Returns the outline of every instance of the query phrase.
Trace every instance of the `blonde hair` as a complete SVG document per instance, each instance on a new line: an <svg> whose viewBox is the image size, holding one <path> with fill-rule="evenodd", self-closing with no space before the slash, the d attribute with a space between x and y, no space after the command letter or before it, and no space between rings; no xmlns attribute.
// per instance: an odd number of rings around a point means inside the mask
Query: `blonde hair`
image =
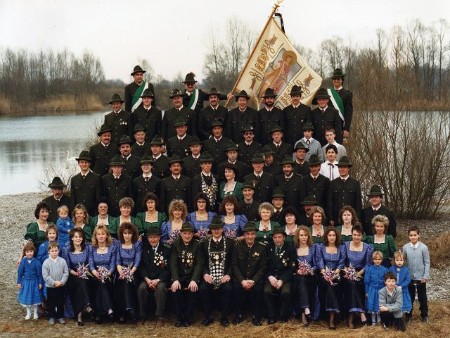
<svg viewBox="0 0 450 338"><path fill-rule="evenodd" d="M96 237L97 233L101 231L105 232L107 236L106 241L106 246L111 246L112 242L112 238L108 229L105 225L101 224L99 225L97 225L94 230L92 236L92 246L96 248L98 247L98 242Z"/></svg>
<svg viewBox="0 0 450 338"><path fill-rule="evenodd" d="M181 199L175 199L170 202L168 210L169 215L169 220L173 220L173 211L182 211L182 214L181 219L185 220L185 217L186 219L188 213L186 203Z"/></svg>
<svg viewBox="0 0 450 338"><path fill-rule="evenodd" d="M375 257L379 257L382 261L384 257L383 258L383 253L380 251L374 251L372 255L372 261Z"/></svg>
<svg viewBox="0 0 450 338"><path fill-rule="evenodd" d="M67 212L65 213L69 214L69 208L65 205L60 205L62 206L58 207L57 211L58 215L62 212Z"/></svg>
<svg viewBox="0 0 450 338"><path fill-rule="evenodd" d="M399 258L403 258L402 259L404 262L403 266L404 266L406 262L406 258L403 252L399 250L397 251L395 251L392 258L391 262L392 266L395 266L395 260Z"/></svg>

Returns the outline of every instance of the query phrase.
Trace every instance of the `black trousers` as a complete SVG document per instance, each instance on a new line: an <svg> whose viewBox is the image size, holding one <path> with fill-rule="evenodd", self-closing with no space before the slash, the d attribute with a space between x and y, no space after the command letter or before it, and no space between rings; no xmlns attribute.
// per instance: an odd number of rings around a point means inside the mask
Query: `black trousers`
<svg viewBox="0 0 450 338"><path fill-rule="evenodd" d="M67 286L67 290L70 296L72 303L75 316L84 309L91 304L89 293L89 280L83 279L70 275Z"/></svg>
<svg viewBox="0 0 450 338"><path fill-rule="evenodd" d="M387 327L394 326L396 329L404 331L405 330L405 326L402 318L395 318L392 312L380 312L380 316L382 324L383 324Z"/></svg>
<svg viewBox="0 0 450 338"><path fill-rule="evenodd" d="M181 286L181 289L177 290L174 294L175 305L177 318L178 321L188 321L192 323L195 317L195 306L197 298L197 292L191 292L187 287L190 282L180 282Z"/></svg>
<svg viewBox="0 0 450 338"><path fill-rule="evenodd" d="M414 301L416 296L416 291L418 297L420 313L422 318L427 317L428 317L428 307L427 300L426 287L426 283L422 283L418 280L413 280L409 285L409 291L411 299L412 306L414 305ZM414 309L411 309L411 315L413 310Z"/></svg>
<svg viewBox="0 0 450 338"><path fill-rule="evenodd" d="M64 287L47 287L47 306L49 318L54 318L58 319L64 317L64 304L65 300L64 293Z"/></svg>
<svg viewBox="0 0 450 338"><path fill-rule="evenodd" d="M244 299L249 298L252 306L253 316L259 319L261 318L263 302L262 303L263 286L263 282L257 282L251 289L247 291L242 287L241 283L236 280L234 280L232 285L235 305L235 311L236 315L242 315L244 302Z"/></svg>
<svg viewBox="0 0 450 338"><path fill-rule="evenodd" d="M282 320L287 320L289 317L292 310L291 305L291 282L284 283L279 290L275 288L267 281L264 287L264 298L267 309L269 319L274 319L276 316L276 299L279 298L281 303L280 312L280 316Z"/></svg>
<svg viewBox="0 0 450 338"><path fill-rule="evenodd" d="M108 311L113 309L112 288L112 284L109 280L104 283L100 281L96 280L95 282L96 286L95 295L95 302L96 310L99 315L107 315Z"/></svg>
<svg viewBox="0 0 450 338"><path fill-rule="evenodd" d="M208 283L203 280L200 285L199 292L200 296L203 306L205 317L209 317L212 316L213 308L211 302L212 295L215 293L218 293L220 297L221 307L221 318L227 318L229 312L229 308L230 300L232 292L232 287L230 282L225 283L221 284L218 289L214 289L214 285Z"/></svg>
<svg viewBox="0 0 450 338"><path fill-rule="evenodd" d="M126 280L116 279L115 282L115 294L117 298L117 301L119 313L123 314L128 310L136 310L136 293L137 287L135 281L131 282L127 282Z"/></svg>

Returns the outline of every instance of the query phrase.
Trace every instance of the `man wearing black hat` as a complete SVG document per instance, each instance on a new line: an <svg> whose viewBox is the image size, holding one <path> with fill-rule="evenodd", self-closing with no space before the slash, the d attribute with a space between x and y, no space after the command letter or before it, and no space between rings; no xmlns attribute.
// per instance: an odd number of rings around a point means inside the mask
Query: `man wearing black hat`
<svg viewBox="0 0 450 338"><path fill-rule="evenodd" d="M285 128L285 123L282 110L280 108L273 106L277 95L272 88L267 88L263 96L264 104L265 106L258 111L261 127L261 131L260 138L259 142L264 145L272 142L271 133L274 127L280 127L283 131Z"/></svg>
<svg viewBox="0 0 450 338"><path fill-rule="evenodd" d="M262 304L262 294L264 283L264 279L267 268L267 259L265 246L259 242L255 241L256 237L257 228L254 222L248 222L244 228L244 240L236 242L233 250L232 263L233 280L232 284L235 303L235 317L232 324L240 324L243 320L242 316L244 301L247 295L250 299L253 315L252 321L255 326L261 326Z"/></svg>
<svg viewBox="0 0 450 338"><path fill-rule="evenodd" d="M186 121L182 120L176 120L175 123L176 136L171 137L167 141L167 155L170 157L176 155L181 158L187 157L190 153L189 146L191 140L193 136L188 135L187 132L188 126Z"/></svg>
<svg viewBox="0 0 450 338"><path fill-rule="evenodd" d="M279 225L283 226L286 224L285 217L285 195L281 187L276 185L273 191L271 203L273 207L273 213L271 217L271 221L275 222Z"/></svg>
<svg viewBox="0 0 450 338"><path fill-rule="evenodd" d="M317 155L320 161L320 162L324 162L323 151L322 153L321 147L322 147L319 141L312 137L314 130L313 124L308 122L303 124L303 133L304 137L299 141L302 141L308 148L308 150L305 156L305 160L309 162L309 157L313 155Z"/></svg>
<svg viewBox="0 0 450 338"><path fill-rule="evenodd" d="M242 175L244 176L251 173L252 169L251 160L255 153L260 153L262 150L262 146L257 142L253 139L255 138L254 129L252 125L245 125L242 129L242 133L245 140L238 144L239 152L239 160L243 162L245 165L244 171Z"/></svg>
<svg viewBox="0 0 450 338"><path fill-rule="evenodd" d="M166 156L162 155L162 148L164 143L161 137L155 136L150 143L151 156L154 162L153 167L152 173L156 175L158 178L163 179L171 174L169 169L170 163L170 159Z"/></svg>
<svg viewBox="0 0 450 338"><path fill-rule="evenodd" d="M196 200L196 196L200 193L204 193L208 198L211 209L214 210L216 206L216 203L218 195L219 186L219 182L216 176L212 173L211 168L212 170L213 159L207 151L201 154L199 161L202 170L200 174L193 177L191 186L192 190L192 201Z"/></svg>
<svg viewBox="0 0 450 338"><path fill-rule="evenodd" d="M111 144L111 134L112 128L104 123L97 134L99 137L99 142L95 144L90 147L89 152L91 160L91 164L90 168L101 177L108 173L109 165L110 161L114 155L118 153L116 146Z"/></svg>
<svg viewBox="0 0 450 338"><path fill-rule="evenodd" d="M274 152L274 162L278 164L287 156L291 156L292 158L293 149L292 145L283 141L283 130L280 126L272 124L272 128L270 130L271 142L266 145Z"/></svg>
<svg viewBox="0 0 450 338"><path fill-rule="evenodd" d="M311 121L311 111L310 107L305 105L300 102L301 98L302 90L300 86L294 85L291 89L290 95L292 104L283 109L284 125L289 127L285 129L285 139L287 143L293 144L303 137L303 123Z"/></svg>
<svg viewBox="0 0 450 338"><path fill-rule="evenodd" d="M119 94L115 93L112 97L109 103L113 110L109 113L105 115L104 124L108 125L112 128L111 137L111 144L117 144L122 135L132 136L132 129L131 114L127 111L122 110L121 108L124 101L122 99Z"/></svg>
<svg viewBox="0 0 450 338"><path fill-rule="evenodd" d="M279 318L282 323L287 322L291 314L292 277L294 273L294 268L296 260L296 252L294 246L286 244L286 234L282 228L278 226L273 229L272 235L273 242L270 243L267 248L267 280L264 287L264 298L268 313L268 324L274 324L276 321L276 299L280 299L280 307Z"/></svg>
<svg viewBox="0 0 450 338"><path fill-rule="evenodd" d="M349 176L349 171L352 165L347 157L343 156L337 165L339 170L339 177L331 181L329 189L329 201L328 203L332 222L336 223L339 218L339 211L344 205L348 205L354 208L359 219L361 219L362 199L360 182Z"/></svg>
<svg viewBox="0 0 450 338"><path fill-rule="evenodd" d="M262 149L262 151L264 158L264 169L263 167L264 172L271 174L274 178L282 173L281 167L277 161L275 161L275 152L269 145L265 145Z"/></svg>
<svg viewBox="0 0 450 338"><path fill-rule="evenodd" d="M228 115L226 123L226 136L231 139L236 143L242 142L244 140L243 136L241 132L245 126L249 125L253 126L256 139L259 140L261 127L260 126L260 121L256 110L248 106L248 102L250 97L244 89L241 92L235 95L238 106L228 112Z"/></svg>
<svg viewBox="0 0 450 338"><path fill-rule="evenodd" d="M108 213L112 216L117 217L120 215L119 206L119 201L124 197L133 197L132 185L132 181L131 177L123 173L123 169L125 165L124 161L120 155L116 155L111 159L110 164L111 172L101 177L102 184L103 190L103 195L109 202L109 208Z"/></svg>
<svg viewBox="0 0 450 338"><path fill-rule="evenodd" d="M387 217L389 221L389 225L388 227L387 234L392 235L395 239L396 235L396 219L395 215L391 209L382 204L383 194L381 187L378 185L373 185L367 195L370 205L362 210L361 222L363 226L364 232L367 235L373 235L373 229L372 220L375 216L379 215L383 215Z"/></svg>
<svg viewBox="0 0 450 338"><path fill-rule="evenodd" d="M196 136L196 119L195 112L189 108L185 107L183 104L183 93L178 89L173 89L170 94L170 98L172 102L173 107L165 111L161 127L161 135L165 141L177 135L176 134L175 124L177 121L184 120L187 124L188 127L187 132L188 135Z"/></svg>
<svg viewBox="0 0 450 338"><path fill-rule="evenodd" d="M70 209L71 203L69 196L63 193L63 189L67 186L63 182L60 177L54 177L52 181L48 186L51 190L52 194L41 201L44 202L48 205L49 209L49 215L47 221L50 223L56 223L58 217L57 210L60 206L65 205Z"/></svg>
<svg viewBox="0 0 450 338"><path fill-rule="evenodd" d="M331 105L338 110L341 117L342 124L343 138L346 139L349 135L353 112L352 92L344 88L343 87L344 79L345 75L341 68L336 68L332 75L332 82L333 86L328 91L330 95L331 101Z"/></svg>
<svg viewBox="0 0 450 338"><path fill-rule="evenodd" d="M340 118L337 110L333 107L328 105L330 97L327 92L326 88L320 88L317 92L312 102L312 103L319 106L311 111L312 123L314 127L315 138L320 142L321 146L324 146L327 142L325 138L325 130L328 128L334 128L336 132L336 141L341 144L343 139L342 136L342 122Z"/></svg>
<svg viewBox="0 0 450 338"><path fill-rule="evenodd" d="M211 125L213 121L217 120L221 120L224 125L227 117L228 111L225 107L219 105L219 100L225 96L218 92L216 88L212 88L208 94L209 105L201 110L198 114L197 119L197 128L198 136L203 140L208 139L211 135Z"/></svg>
<svg viewBox="0 0 450 338"><path fill-rule="evenodd" d="M149 89L145 89L141 96L142 102L137 109L135 109L131 115L132 119L133 129L138 124L143 127L146 134L145 140L149 143L156 135L160 135L161 131L162 114L160 110L155 107L153 103L154 95L153 91Z"/></svg>
<svg viewBox="0 0 450 338"><path fill-rule="evenodd" d="M216 171L219 181L225 180L224 171L225 173L225 167L231 165L235 166L235 181L242 181L243 174L245 170L245 163L242 162L238 160L237 161L239 150L238 146L235 143L231 142L225 150L225 155L226 153L227 160L220 163L216 166Z"/></svg>
<svg viewBox="0 0 450 338"><path fill-rule="evenodd" d="M305 176L309 174L309 168L308 163L306 160L306 155L309 149L308 148L300 139L295 145L294 148L294 153L295 157L294 162L294 173L300 175L301 177Z"/></svg>
<svg viewBox="0 0 450 338"><path fill-rule="evenodd" d="M141 96L143 92L148 88L153 94L154 92L153 84L144 80L144 74L146 71L142 69L139 65L136 65L133 70L131 74L134 80L133 82L125 86L125 110L129 112L134 112L141 103L142 101ZM155 99L154 104L156 105Z"/></svg>
<svg viewBox="0 0 450 338"><path fill-rule="evenodd" d="M194 234L194 227L189 223L183 223L180 236L173 242L170 259L170 267L172 283L171 290L174 294L177 319L175 326L179 327L183 326L187 327L193 324L195 316L195 305L198 287L202 274L204 266L204 258L200 246L200 242L193 238Z"/></svg>
<svg viewBox="0 0 450 338"><path fill-rule="evenodd" d="M140 159L140 165L143 174L133 179L133 189L135 205L135 214L139 212L143 212L147 210L147 208L144 204L144 200L147 193L152 192L159 196L160 192L161 179L156 176L152 174L153 160L150 155L146 155Z"/></svg>
<svg viewBox="0 0 450 338"><path fill-rule="evenodd" d="M317 201L317 205L322 207L326 211L328 217L328 197L330 181L329 179L322 175L320 175L320 171L321 163L317 155L314 155L310 157L308 164L310 173L302 178L301 199L302 200L307 196L312 196Z"/></svg>
<svg viewBox="0 0 450 338"><path fill-rule="evenodd" d="M124 135L120 138L119 143L119 150L122 160L125 164L123 170L123 174L129 175L133 179L137 177L141 174L140 163L140 159L138 156L131 154L131 140L129 136Z"/></svg>
<svg viewBox="0 0 450 338"><path fill-rule="evenodd" d="M191 195L192 197L191 188L191 179L181 174L182 168L182 161L178 156L174 155L169 161L171 175L163 179L161 185L161 193L160 197L161 207L167 213L170 202L174 199L182 199L186 204L191 211Z"/></svg>
<svg viewBox="0 0 450 338"><path fill-rule="evenodd" d="M131 147L131 154L132 154L140 158L141 158L146 155L150 154L150 141L146 141L146 137L145 128L139 124L136 124L133 129L135 142Z"/></svg>
<svg viewBox="0 0 450 338"><path fill-rule="evenodd" d="M197 136L193 136L189 144L190 155L187 156L182 159L183 163L183 174L188 177L192 178L196 175L200 174L201 170L199 158L200 158L202 147L202 143Z"/></svg>
<svg viewBox="0 0 450 338"><path fill-rule="evenodd" d="M254 198L258 203L267 202L271 200L274 184L274 179L272 175L263 171L264 165L264 159L262 153L256 153L252 159L253 173L249 174L244 177L244 182L251 182L254 188Z"/></svg>
<svg viewBox="0 0 450 338"><path fill-rule="evenodd" d="M313 207L318 206L318 202L316 200L314 196L306 196L301 203L302 207L303 205L302 211L299 215L299 220L298 218L297 224L304 225L310 228L312 224L312 220L310 216L310 211ZM323 223L326 224L325 220Z"/></svg>
<svg viewBox="0 0 450 338"><path fill-rule="evenodd" d="M244 182L242 189L243 200L241 204L240 202L241 213L246 216L249 221L257 222L259 219L259 205L261 204L254 200L253 196L254 194L254 189L253 182Z"/></svg>
<svg viewBox="0 0 450 338"><path fill-rule="evenodd" d="M232 141L228 138L223 136L223 122L220 120L216 120L211 123L211 137L203 142L202 148L204 152L208 152L212 156L213 160L214 167L213 171L215 171L216 166L220 163L226 160L226 156L225 151L226 149Z"/></svg>
<svg viewBox="0 0 450 338"><path fill-rule="evenodd" d="M209 226L212 236L205 240L201 244L201 251L204 257L203 277L201 281L199 291L202 302L205 315L203 322L205 326L210 325L213 321L212 313L213 309L211 303L213 292L220 294L221 315L220 324L225 327L229 325L228 319L230 299L232 290L231 283L231 277L232 273L231 268L233 246L234 242L230 239L223 236L223 224L220 216L214 216Z"/></svg>
<svg viewBox="0 0 450 338"><path fill-rule="evenodd" d="M76 159L80 168L80 173L72 177L70 186L71 194L70 192L71 209L78 204L83 204L86 208L90 216L93 216L97 214L97 204L102 195L101 182L99 175L90 170L91 158L88 151L83 150Z"/></svg>
<svg viewBox="0 0 450 338"><path fill-rule="evenodd" d="M146 232L146 238L142 242L142 256L141 263L139 267L139 273L142 279L137 290L137 298L140 314L140 318L143 324L148 314L147 305L148 295L154 297L156 308L156 314L157 326L162 326L164 319L164 313L166 302L167 290L170 280L169 259L170 261L170 248L160 242L161 235L158 227L149 227Z"/></svg>
<svg viewBox="0 0 450 338"><path fill-rule="evenodd" d="M285 205L290 206L294 208L298 211L300 207L301 196L304 194L301 192L302 186L302 179L300 175L294 173L294 162L291 156L286 156L281 163L283 174L278 176L275 178L276 186L281 188L285 196ZM284 220L279 224L285 224Z"/></svg>

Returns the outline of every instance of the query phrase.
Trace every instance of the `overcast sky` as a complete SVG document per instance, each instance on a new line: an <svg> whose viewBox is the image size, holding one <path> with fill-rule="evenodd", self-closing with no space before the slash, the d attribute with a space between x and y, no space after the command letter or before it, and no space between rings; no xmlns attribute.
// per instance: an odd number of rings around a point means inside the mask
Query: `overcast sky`
<svg viewBox="0 0 450 338"><path fill-rule="evenodd" d="M143 58L148 59L156 73L168 79L174 78L180 70L184 74L192 70L202 79L203 62L207 49L207 37L211 27L217 27L223 31L226 20L234 16L245 22L259 34L271 11L274 0L193 0L189 1L175 0L70 0L0 0L0 48L24 48L34 51L51 48L57 50L66 48L78 55L87 49L100 59L107 78L131 81L130 73L134 65ZM388 30L396 25L405 26L414 19L420 19L426 26L450 14L450 0L322 0L318 1L284 0L279 10L283 14L286 32L292 41L315 50L320 42L337 35L357 46L366 46L375 41L376 28Z"/></svg>

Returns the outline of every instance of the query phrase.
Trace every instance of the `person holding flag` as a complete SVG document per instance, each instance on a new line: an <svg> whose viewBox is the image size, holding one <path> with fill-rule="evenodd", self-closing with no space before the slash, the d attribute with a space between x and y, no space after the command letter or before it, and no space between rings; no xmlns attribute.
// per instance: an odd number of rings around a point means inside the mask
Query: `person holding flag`
<svg viewBox="0 0 450 338"><path fill-rule="evenodd" d="M136 109L139 107L142 102L142 95L145 89L150 89L152 94L155 92L152 83L144 80L144 74L146 71L142 69L140 65L136 65L133 70L132 74L134 81L126 86L125 87L125 110L132 113ZM153 105L157 106L156 105L156 101L153 97Z"/></svg>
<svg viewBox="0 0 450 338"><path fill-rule="evenodd" d="M331 103L335 109L337 109L342 122L342 126L343 138L344 140L349 137L350 127L352 119L353 111L352 92L348 90L343 88L344 79L345 75L341 68L336 68L332 75L332 81L333 87L329 88L328 91L330 98Z"/></svg>

